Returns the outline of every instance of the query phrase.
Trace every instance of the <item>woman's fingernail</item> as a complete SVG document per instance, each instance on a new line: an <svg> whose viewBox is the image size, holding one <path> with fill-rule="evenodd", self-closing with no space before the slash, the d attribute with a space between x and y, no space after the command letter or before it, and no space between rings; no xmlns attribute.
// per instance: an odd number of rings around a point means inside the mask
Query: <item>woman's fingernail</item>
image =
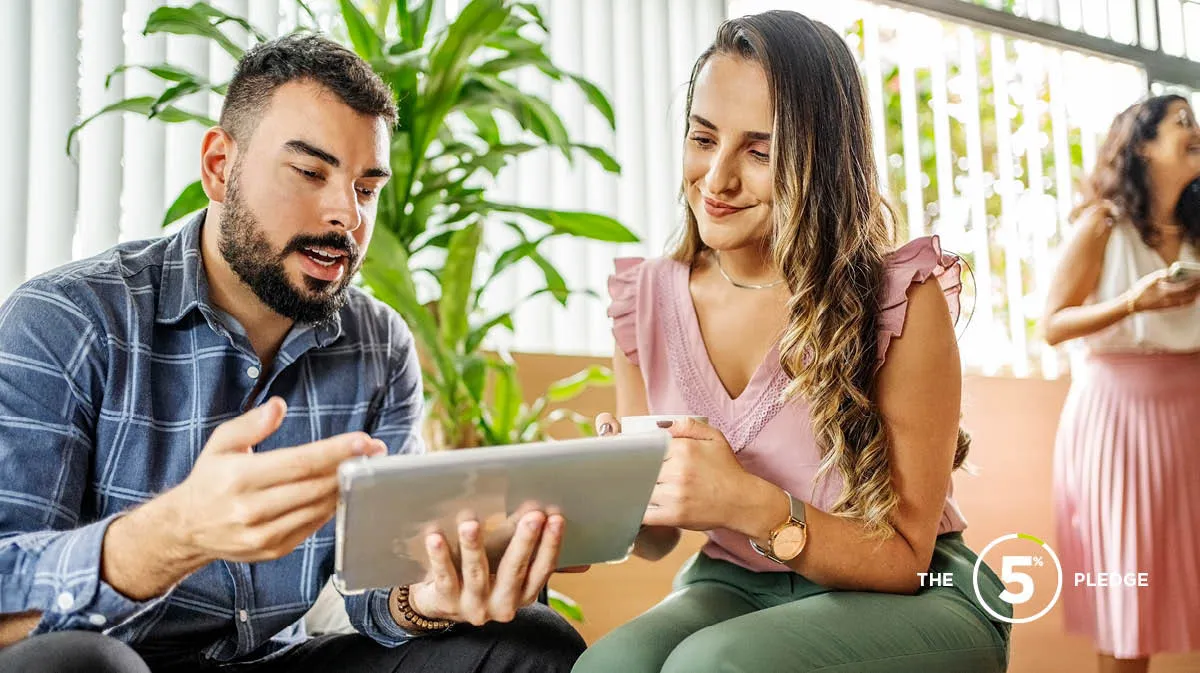
<svg viewBox="0 0 1200 673"><path fill-rule="evenodd" d="M611 433L613 428L611 424L606 422L599 427L599 435L603 436L607 435Z"/></svg>
<svg viewBox="0 0 1200 673"><path fill-rule="evenodd" d="M661 420L656 422L657 427L665 429L672 427L674 421L666 420Z"/></svg>

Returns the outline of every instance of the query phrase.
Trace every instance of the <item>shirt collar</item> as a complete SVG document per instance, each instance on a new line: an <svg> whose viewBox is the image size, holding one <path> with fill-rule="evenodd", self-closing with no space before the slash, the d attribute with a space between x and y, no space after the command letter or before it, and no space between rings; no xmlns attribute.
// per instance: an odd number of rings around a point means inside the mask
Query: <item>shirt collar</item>
<svg viewBox="0 0 1200 673"><path fill-rule="evenodd" d="M200 310L210 322L219 314L210 303L210 292L201 254L200 237L207 213L206 208L188 222L168 243L164 256L156 322L160 324L178 324L193 310ZM328 346L342 335L341 313L337 312L330 321L318 325L296 324L284 342L293 341L312 331L318 348Z"/></svg>

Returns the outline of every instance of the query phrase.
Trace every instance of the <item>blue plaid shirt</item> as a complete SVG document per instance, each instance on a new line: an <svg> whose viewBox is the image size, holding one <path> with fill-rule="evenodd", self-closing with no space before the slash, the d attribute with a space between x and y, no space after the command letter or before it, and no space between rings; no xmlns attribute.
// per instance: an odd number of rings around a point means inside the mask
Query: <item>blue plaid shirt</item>
<svg viewBox="0 0 1200 673"><path fill-rule="evenodd" d="M239 661L264 657L306 637L300 620L333 570L334 524L330 522L283 559L259 563L212 562L163 595L146 602L131 601L100 579L101 540L114 517L183 481L215 427L276 394L286 400L289 409L281 428L256 450L294 446L349 431L365 431L384 441L392 454L422 451L418 421L422 408L421 376L411 333L397 313L355 288L336 321L323 327L296 325L285 339L270 371L265 371L239 324L211 305L199 244L203 213L174 236L127 243L95 257L70 264L24 283L0 308L0 613L42 612L36 633L73 629L101 630L136 647L149 661ZM411 637L390 618L385 589L345 598L351 622L361 633L392 647Z"/></svg>

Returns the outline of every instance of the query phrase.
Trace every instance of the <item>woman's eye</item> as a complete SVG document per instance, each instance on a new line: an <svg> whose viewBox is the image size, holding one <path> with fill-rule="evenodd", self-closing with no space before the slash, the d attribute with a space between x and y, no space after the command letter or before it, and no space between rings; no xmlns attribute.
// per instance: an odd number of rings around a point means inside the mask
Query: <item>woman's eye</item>
<svg viewBox="0 0 1200 673"><path fill-rule="evenodd" d="M713 144L712 140L703 136L692 136L691 139L693 142L702 147L707 147Z"/></svg>
<svg viewBox="0 0 1200 673"><path fill-rule="evenodd" d="M312 179L321 179L322 176L317 172L299 167L293 166L293 169L298 173L307 178Z"/></svg>
<svg viewBox="0 0 1200 673"><path fill-rule="evenodd" d="M762 152L753 150L749 153L760 161L769 161L769 154Z"/></svg>

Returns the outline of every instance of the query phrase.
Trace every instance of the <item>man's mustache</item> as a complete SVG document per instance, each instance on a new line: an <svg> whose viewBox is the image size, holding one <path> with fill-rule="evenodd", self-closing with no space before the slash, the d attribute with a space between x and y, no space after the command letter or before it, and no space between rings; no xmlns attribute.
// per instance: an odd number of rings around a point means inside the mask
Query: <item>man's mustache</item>
<svg viewBox="0 0 1200 673"><path fill-rule="evenodd" d="M335 249L345 253L351 266L357 264L361 253L357 243L351 238L345 235L340 235L334 232L329 232L320 236L300 235L292 238L281 253L282 258L294 252L298 252L307 247L315 247Z"/></svg>

